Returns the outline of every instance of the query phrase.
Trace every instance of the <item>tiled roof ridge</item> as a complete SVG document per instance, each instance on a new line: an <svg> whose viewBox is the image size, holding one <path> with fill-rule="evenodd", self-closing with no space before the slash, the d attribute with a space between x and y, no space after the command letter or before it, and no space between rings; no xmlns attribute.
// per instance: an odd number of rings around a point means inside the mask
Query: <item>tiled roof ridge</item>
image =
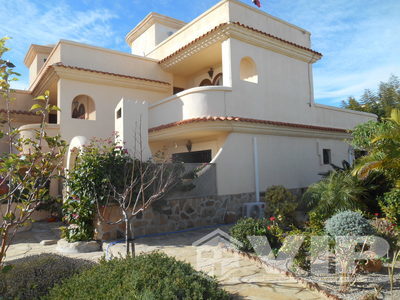
<svg viewBox="0 0 400 300"><path fill-rule="evenodd" d="M73 69L77 70L90 72L97 73L114 76L122 77L127 78L140 80L145 81L153 82L163 84L170 85L170 83L162 81L151 79L134 76L121 74L103 71L90 69L81 67L66 65L61 62L57 62L59 63L55 63L51 66L54 66L66 68Z"/></svg>
<svg viewBox="0 0 400 300"><path fill-rule="evenodd" d="M17 114L34 115L38 115L35 112L22 110L10 110L10 114ZM0 113L7 113L7 110L5 109L0 109Z"/></svg>
<svg viewBox="0 0 400 300"><path fill-rule="evenodd" d="M348 130L340 128L327 127L321 126L302 124L285 122L265 120L248 118L236 117L209 116L205 117L193 118L171 123L166 124L155 127L149 129L149 132L154 132L173 127L178 126L194 123L212 121L226 121L241 122L262 124L269 125L286 127L299 128L314 130L326 131L346 133Z"/></svg>
<svg viewBox="0 0 400 300"><path fill-rule="evenodd" d="M309 51L316 55L322 56L322 54L309 48L300 45L286 40L278 37L274 35L268 33L246 25L239 22L232 22L231 24L234 24L245 28L256 32L277 40L281 42L283 42L295 47L308 51ZM159 61L159 65L160 64L187 48L208 35L222 27L223 27L231 23L226 22L218 25L212 29L198 37L184 46L180 48L171 54Z"/></svg>

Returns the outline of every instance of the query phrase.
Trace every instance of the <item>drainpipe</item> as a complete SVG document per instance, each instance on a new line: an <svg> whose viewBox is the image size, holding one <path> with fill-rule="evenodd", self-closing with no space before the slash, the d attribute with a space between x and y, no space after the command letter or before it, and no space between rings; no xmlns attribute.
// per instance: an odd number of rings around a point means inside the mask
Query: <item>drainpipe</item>
<svg viewBox="0 0 400 300"><path fill-rule="evenodd" d="M258 149L257 138L255 137L253 137L253 150L254 160L255 184L256 202L260 202L260 198L259 181L259 173L258 154Z"/></svg>

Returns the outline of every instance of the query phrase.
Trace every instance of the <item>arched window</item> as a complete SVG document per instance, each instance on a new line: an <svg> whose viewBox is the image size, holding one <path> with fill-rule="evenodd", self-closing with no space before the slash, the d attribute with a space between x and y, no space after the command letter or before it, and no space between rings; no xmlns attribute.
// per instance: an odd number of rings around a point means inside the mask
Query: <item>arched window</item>
<svg viewBox="0 0 400 300"><path fill-rule="evenodd" d="M80 95L76 97L75 97L72 102L71 113L72 118L76 119L95 120L96 118L95 104L92 98L86 95Z"/></svg>
<svg viewBox="0 0 400 300"><path fill-rule="evenodd" d="M211 86L212 84L212 83L209 79L205 79L203 80L202 80L199 86Z"/></svg>
<svg viewBox="0 0 400 300"><path fill-rule="evenodd" d="M224 74L220 73L216 75L213 80L213 85L218 86L222 86L223 84L223 75Z"/></svg>
<svg viewBox="0 0 400 300"><path fill-rule="evenodd" d="M258 83L258 75L256 65L254 61L249 57L243 57L240 63L240 79L246 81L256 83Z"/></svg>

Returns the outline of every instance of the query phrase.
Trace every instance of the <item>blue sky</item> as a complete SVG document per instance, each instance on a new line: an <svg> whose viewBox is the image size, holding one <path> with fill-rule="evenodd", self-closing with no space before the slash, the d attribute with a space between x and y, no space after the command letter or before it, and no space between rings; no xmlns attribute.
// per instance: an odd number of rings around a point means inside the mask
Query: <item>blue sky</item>
<svg viewBox="0 0 400 300"><path fill-rule="evenodd" d="M337 105L349 96L359 97L366 88L375 89L380 81L387 81L391 73L400 76L400 0L262 0L262 10L312 32L312 48L324 54L322 60L314 64L314 85L316 102ZM167 0L149 1L127 0L52 0L0 0L0 36L9 36L13 38L8 44L12 49L7 58L17 65L17 71L23 75L13 88L28 89L28 72L23 63L23 58L31 43L42 44L54 44L60 39L67 39L128 52L129 49L124 40L125 35L152 10L188 22L219 1L217 0ZM251 0L242 0L246 3L251 4Z"/></svg>

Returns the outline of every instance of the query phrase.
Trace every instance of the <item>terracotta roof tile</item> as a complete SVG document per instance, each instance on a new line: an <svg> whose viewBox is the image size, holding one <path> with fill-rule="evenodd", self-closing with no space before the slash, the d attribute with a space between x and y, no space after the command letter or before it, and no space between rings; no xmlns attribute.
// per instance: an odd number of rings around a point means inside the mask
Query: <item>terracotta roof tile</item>
<svg viewBox="0 0 400 300"><path fill-rule="evenodd" d="M275 121L264 120L248 118L234 117L229 117L215 116L213 117L209 116L206 117L202 117L189 119L158 126L149 129L150 133L174 127L188 124L204 122L211 121L221 121L240 122L261 124L277 126L286 127L299 128L324 131L336 132L345 133L349 130L339 128L325 127L312 125L292 123Z"/></svg>
<svg viewBox="0 0 400 300"><path fill-rule="evenodd" d="M38 115L34 112L21 110L20 110L10 110L10 114L18 114L31 115L36 115L34 116ZM5 109L0 109L0 113L7 113L7 110Z"/></svg>
<svg viewBox="0 0 400 300"><path fill-rule="evenodd" d="M219 29L219 28L223 27L229 23L222 23L220 24L204 34L198 37L189 43L179 49L163 59L159 61L159 65L160 64L187 48L195 43L200 40L212 33Z"/></svg>
<svg viewBox="0 0 400 300"><path fill-rule="evenodd" d="M243 24L238 22L231 23L248 29L264 35L274 39L304 50L312 52L312 53L317 55L322 56L322 54L309 48L305 47L289 41L283 39L268 33L259 30L249 26ZM195 43L200 40L219 29L220 28L225 26L229 24L230 23L222 23L220 24L204 34L198 37L194 40L179 49L163 59L159 61L159 65L160 64L164 62Z"/></svg>
<svg viewBox="0 0 400 300"><path fill-rule="evenodd" d="M121 74L114 73L96 70L80 67L65 65L63 63L59 62L52 65L52 66L78 70L108 75L121 77L126 78L139 80L146 81L163 84L167 85L171 85L167 82L157 80L139 77Z"/></svg>

